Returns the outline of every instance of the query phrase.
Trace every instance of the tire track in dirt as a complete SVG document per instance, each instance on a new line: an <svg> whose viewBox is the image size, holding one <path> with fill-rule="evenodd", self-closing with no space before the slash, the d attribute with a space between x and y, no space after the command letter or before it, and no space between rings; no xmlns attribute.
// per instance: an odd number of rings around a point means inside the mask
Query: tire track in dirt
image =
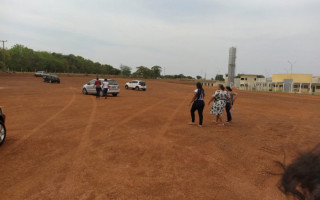
<svg viewBox="0 0 320 200"><path fill-rule="evenodd" d="M163 137L164 135L167 131L173 121L174 117L177 115L178 111L180 111L185 104L188 98L185 98L182 102L172 113L167 120L156 134L153 140L153 142L159 142L163 144L165 143L165 141Z"/></svg>
<svg viewBox="0 0 320 200"><path fill-rule="evenodd" d="M114 123L111 127L105 127L109 129L107 131L105 128L105 131L109 132L109 136L110 135L120 126L127 123L132 120L146 112L153 108L170 99L170 97L167 98L162 100L154 104L143 109L138 112L123 119L119 122L118 123ZM101 133L95 135L92 139L93 139L101 135L102 134L106 134L102 131Z"/></svg>
<svg viewBox="0 0 320 200"><path fill-rule="evenodd" d="M61 188L64 188L64 192L63 190L61 197L65 197L65 196L69 197L66 199L72 199L73 195L75 194L76 188L74 184L79 182L75 180L77 177L81 177L79 175L79 171L81 171L81 168L76 169L77 165L79 167L83 167L87 169L90 169L81 155L82 155L83 151L87 151L87 150L90 146L90 141L85 142L82 138L73 157L73 160L71 165L68 169L67 176L65 179L65 181L61 184ZM166 101L171 98L167 98L162 100L157 103L143 109L131 116L124 118L121 122L113 124L112 128L108 127L109 129L110 130L105 130L111 133L119 126L128 122L134 119L138 116L151 109ZM91 111L90 119L84 133L82 137L90 132L93 123L97 105L96 101L94 101L94 107L92 113ZM94 137L91 137L91 140L105 133L103 130L101 134L95 134Z"/></svg>
<svg viewBox="0 0 320 200"><path fill-rule="evenodd" d="M175 109L164 124L156 134L152 142L159 146L160 145L165 149L169 150L171 147L167 145L169 141L165 139L164 135L168 130L170 126L173 122L173 120L179 111L181 110L188 98L185 98L181 104ZM200 151L191 146L184 146L185 149L194 157L200 158L204 160L209 163L214 163L217 168L217 164L221 170L222 169L226 170L231 173L234 170L231 168L226 168L224 164L218 158L210 157L207 155L202 154ZM247 188L255 189L254 188L254 187L248 179L244 179L243 181L246 185L246 187L243 187L243 190L248 190ZM230 160L231 162L232 158L228 155L224 154L225 158L225 160ZM220 153L222 154L222 149L221 151L218 147ZM244 169L244 165L239 168ZM240 175L239 176L239 177L244 178L244 176ZM235 175L237 174L232 174Z"/></svg>
<svg viewBox="0 0 320 200"><path fill-rule="evenodd" d="M68 109L74 102L76 98L76 96L74 92L72 87L68 88L72 91L72 97L66 105L60 110L47 119L39 125L33 129L27 134L23 135L19 140L10 147L13 151L14 150L22 143L33 135L37 133L38 129L39 130L50 122L54 120L56 118L62 113ZM11 151L8 153L4 155L6 155L13 152Z"/></svg>
<svg viewBox="0 0 320 200"><path fill-rule="evenodd" d="M41 168L47 168L50 166L56 168L61 168L61 164L56 164L61 162L66 159L70 160L70 164L64 169L65 177L62 181L56 188L63 188L63 191L58 191L60 199L73 199L73 195L76 189L74 184L79 182L75 179L81 170L82 169L77 169L77 166L81 166L88 169L87 165L84 160L81 156L83 152L87 150L89 146L88 140L84 140L84 137L89 134L92 128L94 120L95 120L94 116L96 115L97 107L97 103L93 97L92 100L94 105L89 118L88 123L82 135L78 146L75 150L60 157L56 160L49 162ZM34 182L38 182L42 180L47 176L49 172L43 174L40 176L34 177ZM147 111L158 105L158 103L156 105L152 105L142 110L137 114L135 116ZM116 128L120 124L128 122L136 117L130 116L120 123L115 125ZM17 184L22 187L30 181L26 179L15 184L16 187ZM22 197L27 191L20 191L20 194L17 194L17 197ZM165 102L164 101L170 98L168 98L160 102L159 103ZM53 185L57 184L52 182L52 186Z"/></svg>
<svg viewBox="0 0 320 200"><path fill-rule="evenodd" d="M87 149L82 147L87 143L89 143L85 139L89 135L92 128L93 122L94 122L97 109L97 103L95 99L96 98L91 98L93 103L93 107L91 111L89 119L86 127L83 133L81 133L80 140L80 141L76 149L73 154L72 159L66 173L66 177L63 183L61 183L62 187L66 192L63 193L62 197L69 197L66 199L72 199L74 192L76 189L74 186L75 183L78 183L75 180L79 170L77 170L76 166L82 167L84 164L86 167L86 163L83 161L83 157L81 156L82 152L83 151L87 151L85 150Z"/></svg>

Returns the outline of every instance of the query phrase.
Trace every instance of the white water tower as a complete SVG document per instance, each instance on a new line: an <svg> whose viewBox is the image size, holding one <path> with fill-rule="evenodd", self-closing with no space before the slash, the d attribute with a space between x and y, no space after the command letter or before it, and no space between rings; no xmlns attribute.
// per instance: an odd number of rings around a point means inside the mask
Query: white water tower
<svg viewBox="0 0 320 200"><path fill-rule="evenodd" d="M236 49L235 47L231 47L230 49L229 47L229 57L228 74L228 84L229 86L233 86L234 85L235 69L236 63L235 65L236 55Z"/></svg>

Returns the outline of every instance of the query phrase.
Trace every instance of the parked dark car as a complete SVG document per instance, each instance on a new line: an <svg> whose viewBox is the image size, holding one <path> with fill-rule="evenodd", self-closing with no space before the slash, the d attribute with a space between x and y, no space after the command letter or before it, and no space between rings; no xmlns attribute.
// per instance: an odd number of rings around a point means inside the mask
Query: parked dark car
<svg viewBox="0 0 320 200"><path fill-rule="evenodd" d="M5 120L5 116L1 108L0 109L0 146L2 145L5 140L6 136Z"/></svg>
<svg viewBox="0 0 320 200"><path fill-rule="evenodd" d="M46 74L48 75L44 75L43 78L43 82L54 83L60 83L60 79L59 76L55 75L54 75Z"/></svg>

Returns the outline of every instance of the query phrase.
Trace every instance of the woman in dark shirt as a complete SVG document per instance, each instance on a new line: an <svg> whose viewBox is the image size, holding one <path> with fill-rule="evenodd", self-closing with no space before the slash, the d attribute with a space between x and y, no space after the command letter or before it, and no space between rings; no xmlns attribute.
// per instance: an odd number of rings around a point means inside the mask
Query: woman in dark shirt
<svg viewBox="0 0 320 200"><path fill-rule="evenodd" d="M228 98L229 97L226 102L226 106L227 120L226 122L231 122L232 120L232 118L230 110L232 108L235 101L237 97L237 93L233 92L230 86L228 86L227 85L226 90L228 94Z"/></svg>
<svg viewBox="0 0 320 200"><path fill-rule="evenodd" d="M192 122L188 123L191 125L195 125L195 116L194 112L197 110L198 110L199 120L199 125L197 126L201 127L202 126L203 118L203 110L205 105L204 101L204 97L205 95L204 91L200 82L199 81L196 85L197 89L193 92L195 92L194 96L191 101L190 104L193 103L190 111L191 113Z"/></svg>
<svg viewBox="0 0 320 200"><path fill-rule="evenodd" d="M101 83L98 77L97 78L94 85L95 85L96 89L97 94L96 92L96 98L100 98L101 84Z"/></svg>

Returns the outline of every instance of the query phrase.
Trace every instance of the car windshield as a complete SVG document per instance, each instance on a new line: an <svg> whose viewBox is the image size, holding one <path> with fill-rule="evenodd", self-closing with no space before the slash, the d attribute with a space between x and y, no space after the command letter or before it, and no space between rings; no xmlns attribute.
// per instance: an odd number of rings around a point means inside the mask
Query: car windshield
<svg viewBox="0 0 320 200"><path fill-rule="evenodd" d="M111 80L109 79L108 81L110 85L118 85L118 84L115 80Z"/></svg>

